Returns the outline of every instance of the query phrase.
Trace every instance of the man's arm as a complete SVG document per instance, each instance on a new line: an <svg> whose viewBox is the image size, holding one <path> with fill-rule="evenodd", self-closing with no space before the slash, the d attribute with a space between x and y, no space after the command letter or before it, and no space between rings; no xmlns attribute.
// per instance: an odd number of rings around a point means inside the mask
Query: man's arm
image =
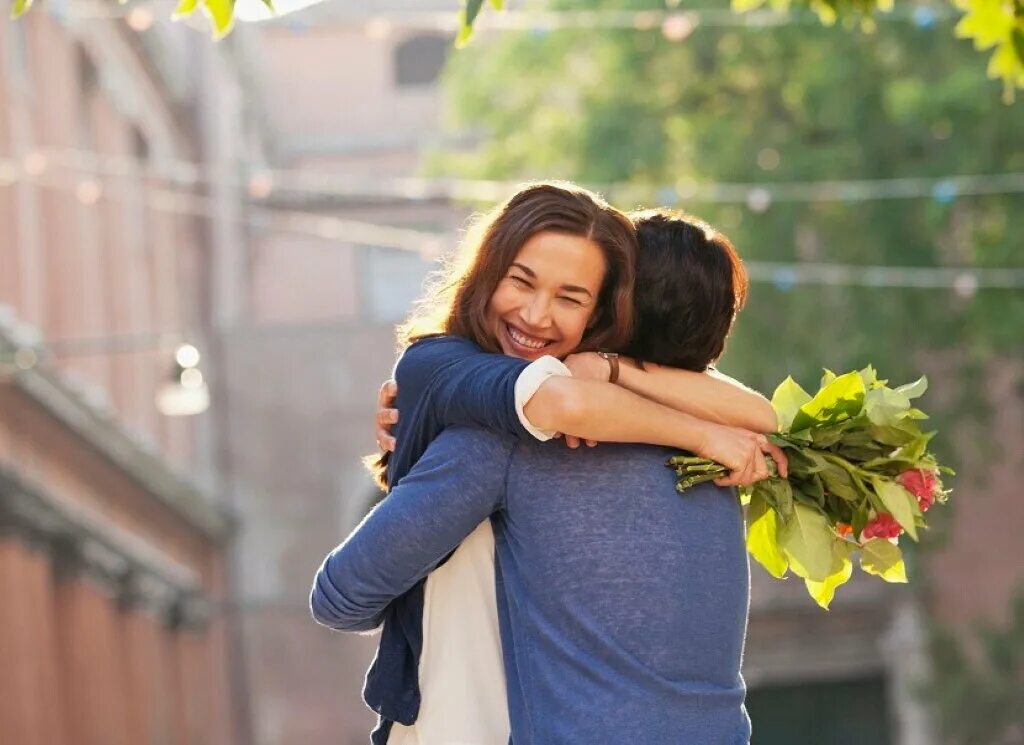
<svg viewBox="0 0 1024 745"><path fill-rule="evenodd" d="M442 433L428 448L412 470L339 546L328 555L315 576L310 598L311 612L318 623L341 631L365 631L378 627L388 604L424 577L487 517L503 505L505 477L511 445L506 439L476 430L453 428Z"/></svg>

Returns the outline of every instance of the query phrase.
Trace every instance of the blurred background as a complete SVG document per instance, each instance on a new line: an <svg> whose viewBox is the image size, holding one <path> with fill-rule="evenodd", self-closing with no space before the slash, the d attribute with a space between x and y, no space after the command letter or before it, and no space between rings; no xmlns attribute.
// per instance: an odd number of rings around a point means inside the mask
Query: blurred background
<svg viewBox="0 0 1024 745"><path fill-rule="evenodd" d="M911 585L889 586L859 573L824 613L795 581L774 581L755 564L745 672L755 745L1010 745L1024 742L1024 508L1018 476L1024 460L1024 115L986 75L986 58L954 35L951 5L903 2L873 23L827 26L802 11L737 16L723 1L560 0L490 12L466 49L454 49L456 1L331 0L265 22L241 24L221 42L211 43L205 22L172 23L165 1L40 3L18 21L0 17L0 739L2 745L345 745L365 742L373 720L359 696L376 638L334 634L313 624L306 605L314 571L379 497L359 460L375 448L371 425L377 390L396 358L393 325L403 318L438 256L455 245L468 215L508 196L526 178L563 178L595 187L620 208L675 205L706 219L731 237L747 261L754 287L720 368L767 394L788 374L812 388L824 367L842 371L872 363L897 384L927 373L937 452L957 470L952 501L910 559ZM238 13L259 16L259 2L240 3Z"/></svg>

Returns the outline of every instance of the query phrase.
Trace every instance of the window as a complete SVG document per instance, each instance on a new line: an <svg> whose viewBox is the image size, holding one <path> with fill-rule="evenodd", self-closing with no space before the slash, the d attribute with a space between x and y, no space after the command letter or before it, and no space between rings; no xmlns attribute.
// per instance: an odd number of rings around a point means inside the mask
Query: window
<svg viewBox="0 0 1024 745"><path fill-rule="evenodd" d="M861 680L813 683L762 687L749 690L746 703L753 730L751 745L886 745L891 742L888 729L888 713L885 682L880 677Z"/></svg>
<svg viewBox="0 0 1024 745"><path fill-rule="evenodd" d="M406 317L414 301L420 297L424 280L429 271L434 268L434 262L423 259L420 255L406 251L367 246L363 252L363 284L365 294L363 300L363 313L365 317L380 323L397 323Z"/></svg>
<svg viewBox="0 0 1024 745"><path fill-rule="evenodd" d="M443 68L451 41L448 37L434 34L425 34L412 37L400 43L395 50L395 82L398 87L428 86L436 82Z"/></svg>

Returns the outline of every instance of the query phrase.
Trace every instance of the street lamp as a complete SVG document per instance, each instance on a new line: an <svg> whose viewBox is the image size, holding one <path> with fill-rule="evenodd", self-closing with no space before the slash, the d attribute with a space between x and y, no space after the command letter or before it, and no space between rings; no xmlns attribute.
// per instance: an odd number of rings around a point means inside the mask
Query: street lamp
<svg viewBox="0 0 1024 745"><path fill-rule="evenodd" d="M207 410L210 403L209 390L199 366L200 354L195 346L185 343L177 347L169 379L157 390L155 402L159 412L166 416L189 416L199 414Z"/></svg>

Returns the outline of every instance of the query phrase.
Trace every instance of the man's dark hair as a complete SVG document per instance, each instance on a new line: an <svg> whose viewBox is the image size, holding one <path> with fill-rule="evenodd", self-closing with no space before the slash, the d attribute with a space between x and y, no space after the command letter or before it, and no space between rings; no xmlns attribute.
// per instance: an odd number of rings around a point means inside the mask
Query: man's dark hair
<svg viewBox="0 0 1024 745"><path fill-rule="evenodd" d="M632 213L639 241L634 301L635 313L634 335L622 353L638 360L701 372L721 356L736 314L745 304L749 283L743 264L731 242L726 237L704 222L682 213L662 209Z"/></svg>

